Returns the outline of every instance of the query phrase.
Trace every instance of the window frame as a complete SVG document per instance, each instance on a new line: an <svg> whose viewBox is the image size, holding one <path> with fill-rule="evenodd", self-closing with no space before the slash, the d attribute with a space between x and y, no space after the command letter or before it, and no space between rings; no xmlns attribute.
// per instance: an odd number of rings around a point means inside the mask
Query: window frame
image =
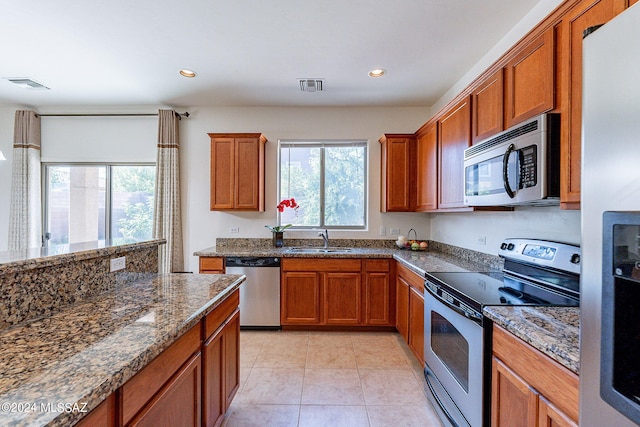
<svg viewBox="0 0 640 427"><path fill-rule="evenodd" d="M320 225L314 226L302 226L294 225L288 230L316 230L320 229L339 230L367 231L369 222L369 211L368 207L369 199L369 141L366 139L279 139L277 149L277 172L276 176L277 196L278 201L283 200L284 196L282 193L281 183L282 149L290 147L302 146L312 148L321 148L320 165L321 172L319 193L320 191ZM363 213L364 225L329 226L324 224L325 218L324 201L325 191L325 159L324 148L333 146L356 146L364 148L363 180L363 191L364 195L363 206L364 211ZM277 225L282 226L281 213L277 211Z"/></svg>
<svg viewBox="0 0 640 427"><path fill-rule="evenodd" d="M49 220L48 216L49 186L49 167L74 167L91 166L96 167L101 166L105 166L105 223L104 228L105 240L109 240L113 239L111 234L112 198L112 167L116 166L152 166L156 168L157 175L157 163L153 162L41 162L41 184L43 190L41 196L42 200L41 205L42 230L42 239L44 248L49 246L49 238L46 236L49 234L48 225ZM154 188L154 197L156 196Z"/></svg>

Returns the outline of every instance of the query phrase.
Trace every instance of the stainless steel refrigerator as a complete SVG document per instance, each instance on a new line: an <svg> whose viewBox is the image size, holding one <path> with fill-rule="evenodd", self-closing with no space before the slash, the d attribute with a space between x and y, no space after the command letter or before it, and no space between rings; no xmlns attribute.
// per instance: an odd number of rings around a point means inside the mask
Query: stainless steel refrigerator
<svg viewBox="0 0 640 427"><path fill-rule="evenodd" d="M640 322L634 322L640 312L640 303L626 297L625 307L612 306L606 299L614 294L613 285L627 274L629 283L639 282L631 289L640 289L640 283L634 276L640 272L638 257L640 246L640 4L630 8L585 38L583 44L582 198L581 202L582 230L580 393L580 425L585 427L620 426L634 426L640 417L640 392L636 396L633 390L639 388L634 372L640 369L640 353L633 350L640 348ZM616 211L631 218L631 225L624 228L632 242L616 242L610 220L607 226L606 211ZM619 363L617 367L622 372L614 388L620 389L627 387L633 391L626 394L612 389L608 380L613 342L618 342L617 351L619 355L626 353L627 361ZM632 259L629 269L636 271L632 274L616 263L613 256ZM607 393L619 396L619 401L607 397Z"/></svg>

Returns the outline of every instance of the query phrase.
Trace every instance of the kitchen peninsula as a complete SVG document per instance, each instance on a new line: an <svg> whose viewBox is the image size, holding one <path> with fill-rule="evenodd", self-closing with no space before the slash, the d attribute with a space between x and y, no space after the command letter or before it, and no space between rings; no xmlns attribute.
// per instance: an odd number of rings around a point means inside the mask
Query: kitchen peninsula
<svg viewBox="0 0 640 427"><path fill-rule="evenodd" d="M223 415L238 386L238 287L245 280L243 275L157 274L157 247L163 240L138 243L98 242L17 253L0 253L0 404L0 424L18 426L112 425L142 421L151 422L158 416L168 417L177 403L186 409L180 415L185 421L190 415L198 426L203 416L217 418ZM112 272L110 259L126 258L124 269ZM187 391L188 401L176 399L176 392ZM230 358L219 360L216 353L223 350Z"/></svg>

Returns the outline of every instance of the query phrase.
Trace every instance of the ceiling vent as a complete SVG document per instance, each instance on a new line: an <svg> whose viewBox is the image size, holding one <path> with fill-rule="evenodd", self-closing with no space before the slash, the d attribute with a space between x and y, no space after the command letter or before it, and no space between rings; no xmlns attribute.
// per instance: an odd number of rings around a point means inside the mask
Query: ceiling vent
<svg viewBox="0 0 640 427"><path fill-rule="evenodd" d="M35 90L49 90L51 89L33 80L28 78L5 78L15 84L23 88Z"/></svg>
<svg viewBox="0 0 640 427"><path fill-rule="evenodd" d="M319 92L323 91L323 79L299 79L300 90L304 92Z"/></svg>

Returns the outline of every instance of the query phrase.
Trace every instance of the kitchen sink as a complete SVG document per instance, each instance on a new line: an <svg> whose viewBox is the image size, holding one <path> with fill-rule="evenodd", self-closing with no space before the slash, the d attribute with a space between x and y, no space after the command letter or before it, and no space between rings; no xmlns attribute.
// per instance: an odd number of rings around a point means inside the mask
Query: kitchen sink
<svg viewBox="0 0 640 427"><path fill-rule="evenodd" d="M350 248L338 247L293 247L289 249L289 252L300 253L341 253L350 252L351 250Z"/></svg>

